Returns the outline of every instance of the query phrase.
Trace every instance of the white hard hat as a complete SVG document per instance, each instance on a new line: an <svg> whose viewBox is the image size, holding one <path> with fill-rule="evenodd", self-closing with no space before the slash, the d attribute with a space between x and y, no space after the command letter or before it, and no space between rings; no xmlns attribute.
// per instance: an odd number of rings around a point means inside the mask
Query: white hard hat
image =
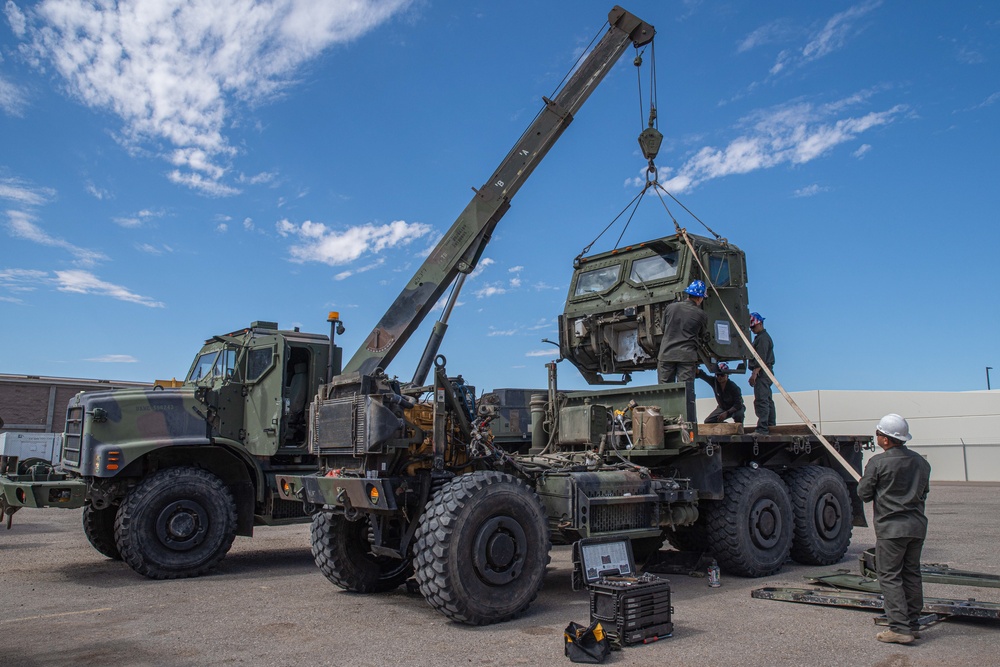
<svg viewBox="0 0 1000 667"><path fill-rule="evenodd" d="M894 439L905 442L911 440L912 437L909 432L909 427L907 421L899 415L894 413L886 414L877 424L877 431Z"/></svg>

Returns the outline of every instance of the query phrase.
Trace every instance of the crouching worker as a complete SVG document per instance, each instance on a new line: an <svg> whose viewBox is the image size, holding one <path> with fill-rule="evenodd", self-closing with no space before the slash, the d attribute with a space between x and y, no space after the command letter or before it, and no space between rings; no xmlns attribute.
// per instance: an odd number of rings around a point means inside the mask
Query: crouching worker
<svg viewBox="0 0 1000 667"><path fill-rule="evenodd" d="M740 391L736 384L728 379L729 366L724 362L718 362L714 377L709 375L700 369L697 372L697 377L709 383L712 387L716 398L717 406L704 420L705 424L721 423L731 418L737 423L743 423L745 416L745 405Z"/></svg>

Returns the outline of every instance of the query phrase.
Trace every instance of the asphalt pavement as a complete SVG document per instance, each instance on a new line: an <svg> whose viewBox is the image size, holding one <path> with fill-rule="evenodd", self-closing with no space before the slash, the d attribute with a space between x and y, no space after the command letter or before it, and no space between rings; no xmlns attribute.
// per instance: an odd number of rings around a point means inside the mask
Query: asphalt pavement
<svg viewBox="0 0 1000 667"><path fill-rule="evenodd" d="M389 594L361 596L344 592L329 583L314 565L309 549L308 525L258 528L254 538L239 538L217 572L203 578L152 582L93 550L82 533L80 510L25 510L15 515L12 530L0 530L0 667L265 665L283 667L340 665L358 667L389 665L424 666L477 665L498 666L572 664L563 655L562 631L570 621L589 621L589 596L571 589L571 561L568 547L555 547L542 592L527 613L514 621L486 627L466 627L449 621L403 587ZM810 568L789 562L778 575L754 580L723 575L721 588L708 588L706 579L671 574L675 629L673 637L612 653L606 664L723 667L843 665L893 667L995 665L1000 661L1000 621L948 619L930 628L911 646L886 645L875 641L874 612L755 599L749 593L763 586L807 586L803 578L842 569L858 572L858 554L875 544L871 528L856 528L850 549L840 565ZM1000 484L932 483L928 506L930 530L924 553L924 563L946 563L956 568L1000 575ZM925 595L1000 602L1000 589L925 584Z"/></svg>

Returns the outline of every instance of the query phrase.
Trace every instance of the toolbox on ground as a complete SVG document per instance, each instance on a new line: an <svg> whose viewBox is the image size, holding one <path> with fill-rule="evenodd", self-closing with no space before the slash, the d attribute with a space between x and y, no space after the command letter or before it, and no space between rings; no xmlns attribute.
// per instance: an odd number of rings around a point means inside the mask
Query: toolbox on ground
<svg viewBox="0 0 1000 667"><path fill-rule="evenodd" d="M616 647L653 641L671 636L673 631L671 597L669 581L647 573L636 576L630 541L622 538L594 538L581 540L574 545L574 584L584 584L590 593L590 622L600 621L612 645Z"/></svg>

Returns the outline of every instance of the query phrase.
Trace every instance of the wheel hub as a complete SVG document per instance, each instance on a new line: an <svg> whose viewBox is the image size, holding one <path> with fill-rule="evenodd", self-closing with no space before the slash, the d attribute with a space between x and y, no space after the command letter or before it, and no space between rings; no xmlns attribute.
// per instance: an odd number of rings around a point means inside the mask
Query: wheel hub
<svg viewBox="0 0 1000 667"><path fill-rule="evenodd" d="M178 551L187 551L197 546L204 540L208 524L208 515L200 504L187 499L173 502L165 506L158 515L156 522L156 534L160 541L170 549Z"/></svg>
<svg viewBox="0 0 1000 667"><path fill-rule="evenodd" d="M749 519L751 540L758 548L767 549L774 547L779 541L782 533L782 522L779 507L774 501L768 498L760 498L752 506Z"/></svg>
<svg viewBox="0 0 1000 667"><path fill-rule="evenodd" d="M505 584L517 578L522 569L525 555L526 536L521 526L509 516L495 517L484 523L477 533L473 545L473 564L478 575L489 584L498 585Z"/></svg>
<svg viewBox="0 0 1000 667"><path fill-rule="evenodd" d="M839 534L841 530L843 519L843 512L840 504L837 498L831 493L825 493L819 499L816 505L815 512L815 522L818 535L824 539L831 540L836 538Z"/></svg>

